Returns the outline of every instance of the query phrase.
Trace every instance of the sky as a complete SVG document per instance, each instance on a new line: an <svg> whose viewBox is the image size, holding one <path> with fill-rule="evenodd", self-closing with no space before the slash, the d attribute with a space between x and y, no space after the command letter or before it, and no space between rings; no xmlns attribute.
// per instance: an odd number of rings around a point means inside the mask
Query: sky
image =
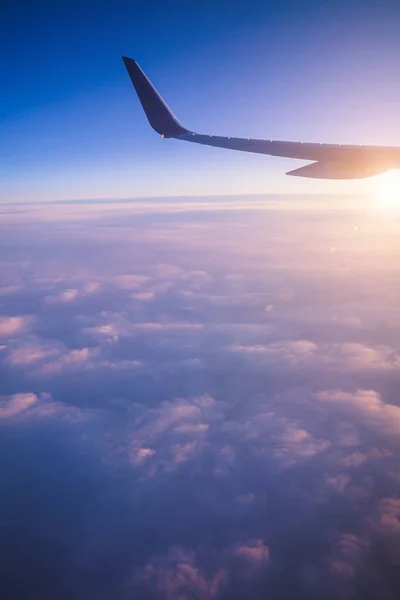
<svg viewBox="0 0 400 600"><path fill-rule="evenodd" d="M400 266L400 182L393 174L360 182L305 181L283 175L299 163L161 139L149 127L122 63L121 54L137 58L185 126L198 131L243 136L347 143L398 144L398 74L400 3L388 1L274 2L70 2L13 2L1 7L0 29L2 94L0 115L0 597L9 600L266 600L397 600L400 596Z"/></svg>
<svg viewBox="0 0 400 600"><path fill-rule="evenodd" d="M300 162L204 147L187 146L174 140L161 140L148 126L121 61L121 54L136 58L184 124L195 131L225 135L337 143L399 144L398 111L399 84L398 71L400 6L397 0L224 1L117 2L55 2L3 2L0 26L0 72L3 89L0 111L0 202L44 201L91 198L125 198L157 196L274 193L320 193L365 192L370 182L309 181L283 175Z"/></svg>
<svg viewBox="0 0 400 600"><path fill-rule="evenodd" d="M236 197L124 202L3 205L0 215L0 387L0 532L0 596L10 600L95 599L104 600L262 600L266 599L395 600L399 597L400 532L399 269L400 213L383 211L355 200L277 195L273 197Z"/></svg>

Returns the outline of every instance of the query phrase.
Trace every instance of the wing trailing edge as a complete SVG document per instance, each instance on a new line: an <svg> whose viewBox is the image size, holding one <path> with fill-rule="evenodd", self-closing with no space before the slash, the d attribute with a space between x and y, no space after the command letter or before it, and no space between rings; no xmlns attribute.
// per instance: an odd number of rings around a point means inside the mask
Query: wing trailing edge
<svg viewBox="0 0 400 600"><path fill-rule="evenodd" d="M383 173L389 170L387 166L372 163L362 164L354 164L351 160L347 161L333 163L327 162L315 162L288 172L287 171L286 175L320 179L356 179L365 178Z"/></svg>

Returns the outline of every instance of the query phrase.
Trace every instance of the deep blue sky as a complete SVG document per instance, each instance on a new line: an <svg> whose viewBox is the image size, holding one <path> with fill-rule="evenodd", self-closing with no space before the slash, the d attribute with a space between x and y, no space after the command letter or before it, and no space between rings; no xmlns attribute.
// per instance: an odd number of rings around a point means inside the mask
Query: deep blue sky
<svg viewBox="0 0 400 600"><path fill-rule="evenodd" d="M0 148L0 201L186 194L358 190L368 185L302 181L284 177L292 162L160 140L147 125L119 57L123 54L137 58L183 123L200 132L299 140L381 144L400 144L398 58L400 51L400 4L396 1L275 1L155 2L16 2L3 4L0 26L2 100L0 110L1 133Z"/></svg>

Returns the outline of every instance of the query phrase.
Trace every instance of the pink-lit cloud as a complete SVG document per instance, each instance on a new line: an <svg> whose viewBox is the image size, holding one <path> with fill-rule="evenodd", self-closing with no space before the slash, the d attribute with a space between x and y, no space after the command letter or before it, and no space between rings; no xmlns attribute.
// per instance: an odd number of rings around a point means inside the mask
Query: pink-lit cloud
<svg viewBox="0 0 400 600"><path fill-rule="evenodd" d="M28 329L32 321L31 317L21 316L0 316L0 337L4 338L13 336L18 334Z"/></svg>
<svg viewBox="0 0 400 600"><path fill-rule="evenodd" d="M230 351L246 356L257 364L265 364L276 363L298 367L310 368L319 367L330 369L382 371L389 370L400 370L400 356L388 346L371 347L357 343L318 344L309 340L289 341L285 340L281 342L275 342L265 345L234 345L229 348Z"/></svg>
<svg viewBox="0 0 400 600"><path fill-rule="evenodd" d="M370 390L359 390L354 393L345 392L340 390L333 390L331 391L323 391L316 394L316 399L323 404L328 405L333 411L337 411L344 415L350 415L356 418L368 427L381 431L385 434L396 435L400 435L400 407L384 402L381 397L376 391Z"/></svg>
<svg viewBox="0 0 400 600"><path fill-rule="evenodd" d="M19 393L7 398L0 399L0 419L5 419L10 418L16 416L32 407L38 402L38 398L36 394L32 393Z"/></svg>

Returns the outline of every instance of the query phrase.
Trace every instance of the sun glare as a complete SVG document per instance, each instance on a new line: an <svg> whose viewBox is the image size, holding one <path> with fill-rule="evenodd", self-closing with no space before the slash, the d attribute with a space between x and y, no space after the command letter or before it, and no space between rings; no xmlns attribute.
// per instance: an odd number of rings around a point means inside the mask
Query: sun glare
<svg viewBox="0 0 400 600"><path fill-rule="evenodd" d="M392 170L376 178L374 183L373 198L375 207L384 211L395 212L400 212L400 170Z"/></svg>

